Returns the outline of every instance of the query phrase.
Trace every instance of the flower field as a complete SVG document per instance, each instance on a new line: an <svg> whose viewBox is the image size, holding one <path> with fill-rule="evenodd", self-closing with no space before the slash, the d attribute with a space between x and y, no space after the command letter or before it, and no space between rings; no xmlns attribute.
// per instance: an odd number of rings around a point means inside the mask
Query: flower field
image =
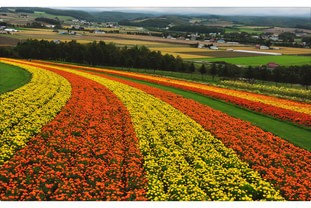
<svg viewBox="0 0 311 208"><path fill-rule="evenodd" d="M151 82L158 83L162 85L169 86L191 91L214 98L218 99L235 104L236 105L280 119L311 127L311 104L293 101L291 100L279 98L272 96L263 95L249 92L242 91L223 88L197 83L180 80L172 79L164 77L160 77L130 72L119 71L115 70L108 70L89 67L79 66L75 66L75 68L85 69L89 70L102 71L109 73L137 79L144 80ZM53 63L54 65L63 66L69 66L64 64L59 64ZM39 63L45 63L40 61L39 61Z"/></svg>
<svg viewBox="0 0 311 208"><path fill-rule="evenodd" d="M0 200L157 200L172 200L176 201L203 200L311 200L311 184L309 179L311 171L311 153L249 123L233 117L204 105L169 92L118 78L96 73L97 69L77 66L44 62L32 62L9 59L0 59L1 62L21 67L31 72L33 77L30 83L10 93L16 94L14 99L41 100L50 93L56 96L61 93L65 93L58 100L58 111L47 111L50 101L38 102L36 108L28 110L24 106L17 112L25 112L17 119L35 116L38 110L43 110L52 117L25 138L21 146L16 147L2 163L0 170ZM280 102L280 109L301 113L301 106L308 119L309 105L292 101L295 105L284 102ZM24 98L22 93L16 93L35 82L37 72L45 87L41 91L31 90L27 92L37 95ZM177 80L155 77L140 77L169 85L182 86ZM267 96L270 100L260 103L261 95L257 100L251 92L248 101L266 105L279 101L276 97ZM3 136L1 149L6 144L18 139L18 135L13 135L9 138ZM191 89L200 89L201 85L190 83L184 86ZM15 123L14 117L8 115L3 121ZM93 69L93 72L82 72L79 68ZM27 132L31 129L31 125L24 125L23 129ZM1 99L4 106L11 103ZM37 116L37 122L44 122ZM201 89L205 94L208 89ZM13 128L7 127L9 133ZM52 79L59 80L56 84ZM10 96L6 93L0 96ZM128 76L135 75L124 73ZM119 73L112 70L111 73Z"/></svg>
<svg viewBox="0 0 311 208"><path fill-rule="evenodd" d="M72 96L61 112L56 118L42 129L41 133L31 139L27 146L19 151L6 163L0 169L0 200L145 200L144 193L146 181L143 172L141 155L137 148L137 141L126 109L118 99L108 90L102 86L84 78L67 73L56 71L70 81L72 88Z"/></svg>
<svg viewBox="0 0 311 208"><path fill-rule="evenodd" d="M55 74L48 71L44 71L34 67L17 64L17 66L22 66L30 72L32 73L32 80L26 85L12 92L10 92L0 95L0 153L0 166L13 155L15 151L25 146L29 139L36 134L40 132L41 128L51 120L52 120L65 104L70 97L71 89L69 82L61 76ZM4 63L8 62L2 61Z"/></svg>
<svg viewBox="0 0 311 208"><path fill-rule="evenodd" d="M241 159L251 165L251 167L257 171L266 179L278 187L286 198L292 200L305 200L310 198L311 186L310 180L311 176L311 154L309 151L299 148L284 140L246 122L232 117L189 99L184 98L175 94L154 88L117 78L109 78L137 88L155 96L166 102L195 120L206 130L209 131L223 142L226 146L231 148L238 154Z"/></svg>

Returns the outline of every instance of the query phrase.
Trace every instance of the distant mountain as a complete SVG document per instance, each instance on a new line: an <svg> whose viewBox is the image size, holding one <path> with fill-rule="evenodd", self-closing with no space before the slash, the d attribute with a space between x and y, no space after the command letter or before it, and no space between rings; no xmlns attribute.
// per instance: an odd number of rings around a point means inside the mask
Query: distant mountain
<svg viewBox="0 0 311 208"><path fill-rule="evenodd" d="M55 15L70 16L77 19L81 19L90 21L94 21L95 20L93 16L87 12L78 10L69 10L53 9L49 8L33 7L5 7L0 9L3 11L8 11L11 9L15 10L16 12L25 13L32 13L35 11L48 13L47 14Z"/></svg>
<svg viewBox="0 0 311 208"><path fill-rule="evenodd" d="M135 26L142 27L164 28L168 26L184 26L182 27L191 26L225 26L230 23L235 24L251 26L286 27L294 27L307 29L311 29L311 24L310 17L302 17L262 16L233 16L211 15L192 15L188 14L178 15L156 15L155 13L137 12L136 13L130 12L108 11L93 11L91 10L85 11L74 9L57 9L33 7L1 7L0 11L5 12L12 12L12 10L23 13L32 13L35 11L40 11L48 14L70 16L77 19L98 22L117 22L121 25ZM226 24L221 24L222 22Z"/></svg>
<svg viewBox="0 0 311 208"><path fill-rule="evenodd" d="M118 22L122 20L130 20L142 18L150 18L155 16L151 14L139 13L133 13L117 12L107 11L103 11L101 12L88 12L97 20L95 21L108 22Z"/></svg>
<svg viewBox="0 0 311 208"><path fill-rule="evenodd" d="M162 28L167 26L171 24L176 25L184 25L182 26L190 25L188 26L194 25L209 26L213 23L222 22L231 22L232 24L236 24L250 26L257 26L280 27L293 27L309 29L311 28L311 24L310 17L296 17L264 16L231 16L209 15L195 15L191 16L187 15L164 15L166 16L161 16L146 18L142 20L138 19L130 20L128 19L120 22L120 24L133 26L148 27L155 27Z"/></svg>
<svg viewBox="0 0 311 208"><path fill-rule="evenodd" d="M296 27L299 25L307 27L311 27L311 24L310 17L292 17L272 16L221 16L220 18L224 20L232 21L237 24L262 26L266 26L287 27Z"/></svg>
<svg viewBox="0 0 311 208"><path fill-rule="evenodd" d="M147 27L164 28L168 26L169 25L182 25L189 24L190 17L173 15L167 15L163 16L154 17L146 18L139 18L132 20L127 19L119 22L120 25L136 26L143 27Z"/></svg>

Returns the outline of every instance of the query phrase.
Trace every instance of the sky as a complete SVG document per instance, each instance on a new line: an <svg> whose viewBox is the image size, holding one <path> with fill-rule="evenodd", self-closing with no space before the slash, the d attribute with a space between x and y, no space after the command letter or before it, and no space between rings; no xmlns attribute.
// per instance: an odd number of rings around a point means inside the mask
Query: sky
<svg viewBox="0 0 311 208"><path fill-rule="evenodd" d="M0 6L27 6L31 7L35 6L40 7L53 7L57 6L66 7L178 7L242 7L307 7L311 8L311 1L303 0L83 0L85 1L79 0L0 0Z"/></svg>
<svg viewBox="0 0 311 208"><path fill-rule="evenodd" d="M187 14L189 15L194 14L198 15L205 14L228 15L243 15L266 16L303 16L307 17L310 16L311 9L307 7L291 8L274 8L270 7L270 8L265 7L255 8L241 8L215 7L211 8L211 7L156 7L126 7L128 8L116 7L118 8L112 7L108 8L102 7L93 8L89 7L87 8L83 7L79 8L75 7L68 7L64 8L60 7L62 9L75 9L91 11L111 11L134 12L144 13L167 14L183 14L183 15Z"/></svg>
<svg viewBox="0 0 311 208"><path fill-rule="evenodd" d="M231 15L265 15L288 16L311 16L311 1L303 0L226 0L151 0L84 0L86 1L78 0L6 0L0 1L0 6L38 7L86 9L97 8L97 11L104 10L133 12L158 13L183 14L208 14Z"/></svg>

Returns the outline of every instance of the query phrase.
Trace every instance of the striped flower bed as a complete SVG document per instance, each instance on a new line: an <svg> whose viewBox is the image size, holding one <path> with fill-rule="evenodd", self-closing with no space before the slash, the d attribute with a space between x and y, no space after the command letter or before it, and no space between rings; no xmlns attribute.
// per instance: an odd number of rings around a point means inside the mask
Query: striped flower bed
<svg viewBox="0 0 311 208"><path fill-rule="evenodd" d="M142 157L138 145L129 114L124 106L113 93L101 85L90 80L69 73L52 70L70 81L72 88L72 96L66 105L53 121L46 125L36 137L30 139L30 142L0 168L0 200L145 200L146 179L142 165Z"/></svg>
<svg viewBox="0 0 311 208"><path fill-rule="evenodd" d="M69 66L73 67L77 69L83 69L99 71L103 71L109 73L147 81L157 83L162 85L174 87L199 93L207 96L226 101L245 108L271 116L284 120L293 122L302 125L306 126L311 127L311 104L297 102L285 99L278 98L271 96L263 95L250 92L246 93L242 91L228 89L197 83L173 79L136 73L113 70L108 70L91 67L76 66L72 65L64 64L52 63L50 64L61 66ZM40 63L50 63L48 62L39 62Z"/></svg>

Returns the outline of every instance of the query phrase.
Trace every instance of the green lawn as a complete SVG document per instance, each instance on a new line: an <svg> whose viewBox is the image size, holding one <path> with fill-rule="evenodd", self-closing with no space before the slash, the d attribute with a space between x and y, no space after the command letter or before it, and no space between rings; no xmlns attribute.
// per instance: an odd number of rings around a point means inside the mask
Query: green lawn
<svg viewBox="0 0 311 208"><path fill-rule="evenodd" d="M232 33L241 32L252 33L259 34L264 32L263 30L267 28L268 27L251 27L253 28L247 27L233 27L229 28L225 28L225 33Z"/></svg>
<svg viewBox="0 0 311 208"><path fill-rule="evenodd" d="M12 91L24 85L30 81L32 74L27 71L18 67L13 66L1 63L0 64L0 94L4 93L8 91Z"/></svg>
<svg viewBox="0 0 311 208"><path fill-rule="evenodd" d="M311 128L302 127L288 122L281 121L271 117L254 112L247 110L226 102L207 97L196 93L175 88L171 87L164 86L144 81L117 76L117 77L137 82L138 83L144 84L181 95L186 98L192 99L198 102L211 107L217 110L219 110L232 116L247 121L251 122L252 124L272 133L298 146L311 151ZM116 76L112 75L110 76Z"/></svg>
<svg viewBox="0 0 311 208"><path fill-rule="evenodd" d="M219 61L223 61L234 64L239 65L247 65L255 66L267 64L269 62L274 62L278 64L286 66L289 65L298 65L311 64L311 57L309 56L301 56L287 55L284 55L280 56L262 56L246 57L226 58L215 58L195 59L192 60L201 60L209 62Z"/></svg>

